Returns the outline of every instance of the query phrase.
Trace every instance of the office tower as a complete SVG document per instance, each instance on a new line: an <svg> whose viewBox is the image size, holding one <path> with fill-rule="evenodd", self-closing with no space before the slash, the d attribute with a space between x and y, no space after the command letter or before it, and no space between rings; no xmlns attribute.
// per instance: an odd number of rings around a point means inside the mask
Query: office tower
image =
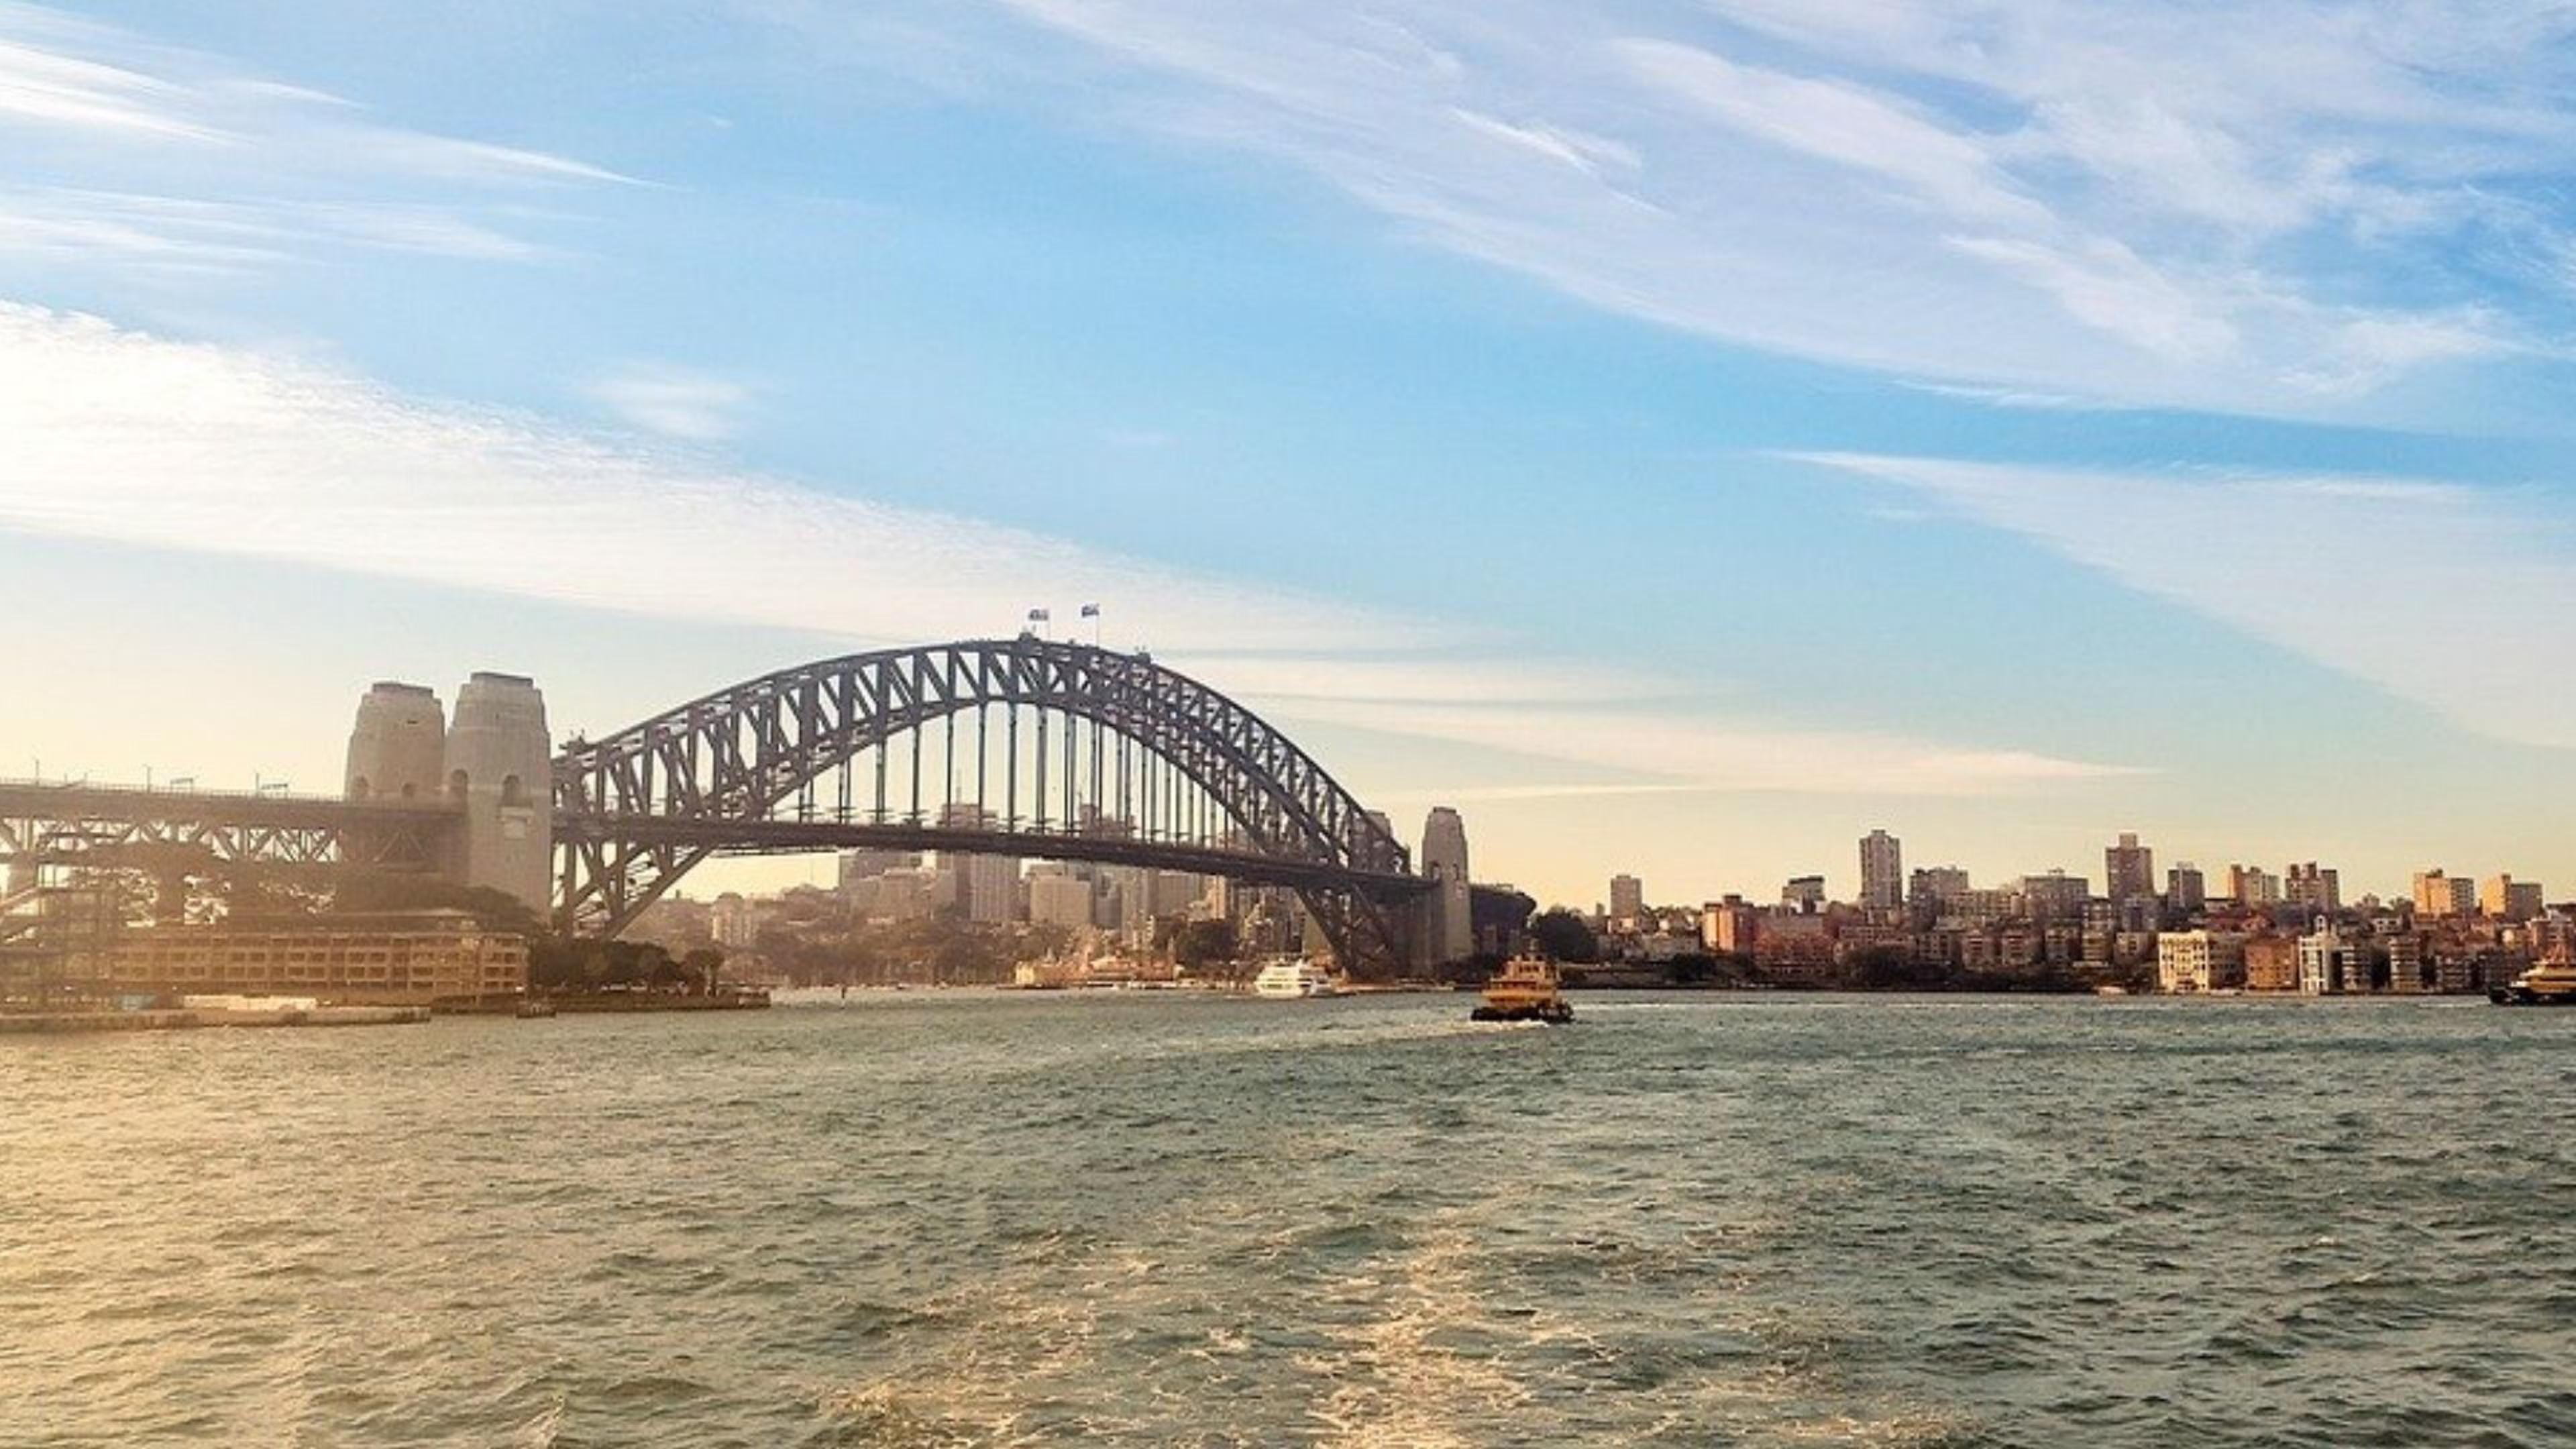
<svg viewBox="0 0 2576 1449"><path fill-rule="evenodd" d="M2341 909L2338 872L2311 862L2290 864L2286 869L2282 892L2285 902L2299 906L2311 915L2331 916Z"/></svg>
<svg viewBox="0 0 2576 1449"><path fill-rule="evenodd" d="M2139 844L2136 833L2122 833L2115 844L2106 848L2106 896L2115 902L2156 894L2152 848Z"/></svg>
<svg viewBox="0 0 2576 1449"><path fill-rule="evenodd" d="M1859 841L1860 878L1861 882L1859 902L1865 909L1894 910L1903 904L1903 878L1900 841L1882 829L1875 829Z"/></svg>
<svg viewBox="0 0 2576 1449"><path fill-rule="evenodd" d="M2206 883L2202 872L2191 862L2181 862L2168 871L2166 897L2168 907L2179 912L2189 913L2201 911L2206 906Z"/></svg>

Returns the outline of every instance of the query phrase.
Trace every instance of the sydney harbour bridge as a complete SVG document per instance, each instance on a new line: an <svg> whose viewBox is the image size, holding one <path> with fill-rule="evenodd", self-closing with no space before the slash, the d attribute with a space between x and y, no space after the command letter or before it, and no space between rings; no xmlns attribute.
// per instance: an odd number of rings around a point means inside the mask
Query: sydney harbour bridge
<svg viewBox="0 0 2576 1449"><path fill-rule="evenodd" d="M1419 874L1383 816L1367 810L1310 755L1246 707L1145 655L1026 635L850 654L751 678L600 737L553 746L530 680L478 673L460 694L452 732L426 689L380 684L361 706L346 791L334 798L0 781L0 923L51 871L126 863L174 853L285 868L347 866L428 873L510 891L568 933L613 937L707 859L870 847L1049 859L1192 873L1293 890L1332 953L1351 969L1388 973L1442 958L1463 922L1468 887L1442 870ZM426 743L404 730L431 716Z"/></svg>

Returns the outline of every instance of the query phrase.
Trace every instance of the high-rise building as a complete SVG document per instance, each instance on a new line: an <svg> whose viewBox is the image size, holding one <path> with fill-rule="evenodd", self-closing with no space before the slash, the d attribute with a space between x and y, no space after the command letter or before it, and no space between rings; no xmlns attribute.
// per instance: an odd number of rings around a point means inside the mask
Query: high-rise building
<svg viewBox="0 0 2576 1449"><path fill-rule="evenodd" d="M2106 895L2115 903L2138 897L2154 897L2157 893L2152 848L2140 844L2135 833L2125 832L2119 835L2116 843L2106 848Z"/></svg>
<svg viewBox="0 0 2576 1449"><path fill-rule="evenodd" d="M1900 841L1883 829L1875 829L1859 841L1860 887L1859 903L1867 909L1894 910L1902 905L1905 880L1902 870Z"/></svg>
<svg viewBox="0 0 2576 1449"><path fill-rule="evenodd" d="M2175 911L2187 913L2198 912L2206 906L2206 884L2204 876L2197 866L2189 862L2179 862L2167 872L2166 906Z"/></svg>
<svg viewBox="0 0 2576 1449"><path fill-rule="evenodd" d="M876 848L858 848L840 852L837 862L836 884L845 894L860 883L878 878L892 871L917 867L920 861L918 853Z"/></svg>
<svg viewBox="0 0 2576 1449"><path fill-rule="evenodd" d="M2500 921L2518 924L2532 920L2543 913L2542 887L2536 882L2517 882L2508 874L2498 874L2485 882L2480 891L2479 905L2484 914Z"/></svg>
<svg viewBox="0 0 2576 1449"><path fill-rule="evenodd" d="M1057 926L1077 932L1089 929L1094 923L1095 886L1092 880L1075 875L1060 866L1047 866L1029 876L1030 919L1033 924Z"/></svg>
<svg viewBox="0 0 2576 1449"><path fill-rule="evenodd" d="M2281 901L2281 885L2279 877L2255 867L2231 864L2228 870L2228 895L2241 907L2248 909L2267 909Z"/></svg>
<svg viewBox="0 0 2576 1449"><path fill-rule="evenodd" d="M1639 878L1624 873L1615 875L1610 879L1608 915L1614 926L1624 925L1631 927L1642 918L1644 911L1642 884Z"/></svg>
<svg viewBox="0 0 2576 1449"><path fill-rule="evenodd" d="M1433 965L1460 960L1473 954L1475 947L1467 837L1459 811L1442 805L1431 809L1425 823L1420 860L1423 874L1436 883L1430 898L1430 916L1427 947Z"/></svg>
<svg viewBox="0 0 2576 1449"><path fill-rule="evenodd" d="M2025 911L2034 922L2044 924L2054 921L2081 921L2085 903L2090 897L2089 881L2085 878L2067 875L2061 868L2042 875L2022 877L2021 888Z"/></svg>
<svg viewBox="0 0 2576 1449"><path fill-rule="evenodd" d="M2478 905L2474 877L2450 877L2440 867L2414 873L2411 893L2415 912L2419 917L2434 918L2464 917L2474 915Z"/></svg>
<svg viewBox="0 0 2576 1449"><path fill-rule="evenodd" d="M1944 910L1971 889L1969 873L1963 868L1955 866L1938 866L1918 869L1910 874L1907 897L1914 904L1937 910Z"/></svg>
<svg viewBox="0 0 2576 1449"><path fill-rule="evenodd" d="M954 869L958 878L954 903L961 907L969 921L984 924L1008 923L1020 917L1019 897L1022 862L1018 857L993 854L967 855L943 851L940 862L943 874ZM943 828L966 830L991 830L999 828L994 814L969 802L950 802L944 806L938 821Z"/></svg>
<svg viewBox="0 0 2576 1449"><path fill-rule="evenodd" d="M2282 894L2286 902L2300 907L2312 916L2331 916L2341 909L2338 871L2312 862L2290 864L2286 869Z"/></svg>
<svg viewBox="0 0 2576 1449"><path fill-rule="evenodd" d="M2415 872L2411 878L2410 895L2415 914L2420 917L2437 917L2447 914L2450 900L2447 874L2439 868Z"/></svg>

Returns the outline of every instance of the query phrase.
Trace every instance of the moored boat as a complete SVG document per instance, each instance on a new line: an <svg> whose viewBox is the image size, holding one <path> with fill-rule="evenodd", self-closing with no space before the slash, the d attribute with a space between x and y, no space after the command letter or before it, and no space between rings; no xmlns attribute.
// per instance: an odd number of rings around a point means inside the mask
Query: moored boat
<svg viewBox="0 0 2576 1449"><path fill-rule="evenodd" d="M1562 998L1560 974L1554 962L1533 956L1509 960L1484 987L1480 1004L1471 1012L1471 1019L1479 1021L1539 1021L1554 1024L1568 1023L1574 1018L1571 1006Z"/></svg>
<svg viewBox="0 0 2576 1449"><path fill-rule="evenodd" d="M1266 965L1254 979L1253 990L1257 996L1270 999L1296 999L1333 996L1337 989L1331 976L1311 962L1296 958L1281 958Z"/></svg>

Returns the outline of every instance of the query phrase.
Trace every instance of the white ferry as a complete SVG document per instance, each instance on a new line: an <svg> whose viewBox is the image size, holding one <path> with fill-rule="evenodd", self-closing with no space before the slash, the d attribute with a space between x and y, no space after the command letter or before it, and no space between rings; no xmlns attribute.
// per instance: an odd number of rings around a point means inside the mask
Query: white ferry
<svg viewBox="0 0 2576 1449"><path fill-rule="evenodd" d="M1337 989L1329 973L1303 959L1286 958L1272 961L1254 978L1253 991L1260 997L1276 999L1293 999L1336 995Z"/></svg>

